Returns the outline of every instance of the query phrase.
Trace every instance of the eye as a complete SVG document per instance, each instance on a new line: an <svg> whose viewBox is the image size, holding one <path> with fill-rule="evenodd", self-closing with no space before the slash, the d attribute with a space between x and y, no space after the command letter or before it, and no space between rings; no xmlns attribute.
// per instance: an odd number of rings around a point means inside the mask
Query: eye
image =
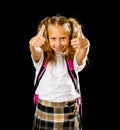
<svg viewBox="0 0 120 130"><path fill-rule="evenodd" d="M50 41L56 41L56 38L52 37L51 39L50 37Z"/></svg>
<svg viewBox="0 0 120 130"><path fill-rule="evenodd" d="M66 38L65 37L61 37L61 41L65 41Z"/></svg>

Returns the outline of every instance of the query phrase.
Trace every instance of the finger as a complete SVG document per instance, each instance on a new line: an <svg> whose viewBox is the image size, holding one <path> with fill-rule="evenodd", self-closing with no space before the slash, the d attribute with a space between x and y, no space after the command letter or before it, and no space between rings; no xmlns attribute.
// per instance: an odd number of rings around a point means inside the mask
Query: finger
<svg viewBox="0 0 120 130"><path fill-rule="evenodd" d="M83 38L84 38L84 37L81 26L80 24L78 27L78 37Z"/></svg>
<svg viewBox="0 0 120 130"><path fill-rule="evenodd" d="M34 45L35 42L37 38L35 37L34 37L30 39L29 43L32 45Z"/></svg>
<svg viewBox="0 0 120 130"><path fill-rule="evenodd" d="M41 36L39 37L43 36L43 33L45 29L45 25L42 25L42 26L38 34L38 36Z"/></svg>

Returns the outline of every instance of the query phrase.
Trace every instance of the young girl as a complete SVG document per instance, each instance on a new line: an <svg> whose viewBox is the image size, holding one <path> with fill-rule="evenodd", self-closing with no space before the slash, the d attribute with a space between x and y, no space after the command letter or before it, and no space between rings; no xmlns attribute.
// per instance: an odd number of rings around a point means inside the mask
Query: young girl
<svg viewBox="0 0 120 130"><path fill-rule="evenodd" d="M51 17L47 17L43 19L40 23L38 27L38 31L37 35L30 39L29 44L33 64L36 70L35 73L35 81L36 83L37 76L42 65L44 58L46 59L47 66L46 70L37 87L35 91L34 102L36 106L34 117L32 130L82 130L81 118L79 108L81 106L81 102L78 105L77 99L80 99L79 101L81 101L81 94L76 90L74 85L71 79L67 69L66 59L72 59L74 67L75 72L77 75L78 82L79 84L78 72L82 71L86 64L90 44L88 39L84 36L82 31L81 26L75 18L67 18L64 16L53 16ZM78 83L78 87L80 91L80 86Z"/></svg>

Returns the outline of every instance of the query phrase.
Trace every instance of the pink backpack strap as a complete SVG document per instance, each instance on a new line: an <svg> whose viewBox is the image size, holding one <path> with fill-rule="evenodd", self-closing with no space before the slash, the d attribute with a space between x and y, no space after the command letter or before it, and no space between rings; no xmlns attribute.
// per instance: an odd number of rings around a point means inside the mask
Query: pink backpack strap
<svg viewBox="0 0 120 130"><path fill-rule="evenodd" d="M36 94L34 94L33 101L34 105L38 105L37 104L39 100L39 96Z"/></svg>
<svg viewBox="0 0 120 130"><path fill-rule="evenodd" d="M46 58L45 56L41 67L37 77L36 80L34 87L34 89L36 89L39 83L39 82L43 75L46 69L47 64L46 59Z"/></svg>
<svg viewBox="0 0 120 130"><path fill-rule="evenodd" d="M77 81L78 83L77 78L74 68L73 59L66 59L68 67L67 65L68 69L68 71L71 77L74 84L75 88L76 89L78 93L80 93L80 89L78 87ZM77 100L77 104L78 104L80 108L80 113L82 117L82 99L80 97L75 100Z"/></svg>
<svg viewBox="0 0 120 130"><path fill-rule="evenodd" d="M33 91L35 91L39 83L39 82L43 75L46 69L47 64L46 59L46 58L45 56L40 70L37 77L34 87L35 90ZM33 101L35 106L38 102L39 100L39 98L37 94L34 94Z"/></svg>
<svg viewBox="0 0 120 130"><path fill-rule="evenodd" d="M41 68L40 72L38 76L38 80L40 80L42 76L46 69L47 64L44 60L43 63L43 64Z"/></svg>
<svg viewBox="0 0 120 130"><path fill-rule="evenodd" d="M73 82L76 90L78 91L77 84L77 78L74 68L73 59L70 59L66 58L67 66L69 75L70 75Z"/></svg>
<svg viewBox="0 0 120 130"><path fill-rule="evenodd" d="M80 108L80 113L82 118L82 99L81 98L77 98L77 103Z"/></svg>

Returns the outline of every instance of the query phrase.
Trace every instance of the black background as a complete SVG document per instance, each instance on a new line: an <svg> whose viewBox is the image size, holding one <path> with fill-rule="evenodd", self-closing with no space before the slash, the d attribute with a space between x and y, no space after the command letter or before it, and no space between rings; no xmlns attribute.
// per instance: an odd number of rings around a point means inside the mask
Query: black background
<svg viewBox="0 0 120 130"><path fill-rule="evenodd" d="M33 101L32 103L33 93L34 69L32 63L29 48L29 42L30 38L36 34L37 25L39 21L45 17L60 14L64 15L68 17L74 16L73 17L77 18L84 27L83 30L84 35L90 40L90 44L89 63L83 71L79 74L80 78L81 86L81 90L83 98L83 130L91 130L106 129L116 127L117 123L116 118L116 114L117 107L115 107L115 103L118 95L116 91L115 91L118 87L116 80L113 83L113 79L117 79L117 67L119 59L116 57L119 55L119 51L117 51L119 44L119 40L118 42L120 32L119 29L119 9L118 5L115 1L110 3L105 3L101 1L91 2L83 1L85 2L78 1L66 2L66 4L61 1L51 2L43 1L43 4L39 1L23 2L15 1L17 2L8 2L6 1L0 5L1 7L0 16L1 18L0 23L1 41L0 45L1 47L0 51L1 63L0 61L1 69L1 89L0 93L1 109L1 118L2 122L1 126L4 130L8 128L15 130L19 129L24 130L31 130L31 127L33 115ZM114 126L113 123L114 121L116 121Z"/></svg>

